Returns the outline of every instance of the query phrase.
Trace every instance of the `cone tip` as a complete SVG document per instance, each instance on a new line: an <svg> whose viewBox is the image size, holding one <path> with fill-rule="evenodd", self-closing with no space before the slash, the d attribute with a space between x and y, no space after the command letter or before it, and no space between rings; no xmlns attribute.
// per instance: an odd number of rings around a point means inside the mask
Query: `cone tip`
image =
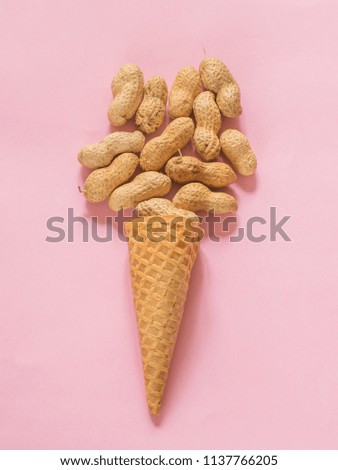
<svg viewBox="0 0 338 470"><path fill-rule="evenodd" d="M154 416L158 416L160 412L161 404L157 402L149 402L148 400L148 406L150 413Z"/></svg>

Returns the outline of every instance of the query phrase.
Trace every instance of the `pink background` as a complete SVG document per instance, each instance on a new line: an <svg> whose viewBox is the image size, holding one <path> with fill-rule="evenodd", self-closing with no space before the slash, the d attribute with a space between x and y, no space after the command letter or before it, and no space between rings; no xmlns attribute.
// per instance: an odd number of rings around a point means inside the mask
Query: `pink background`
<svg viewBox="0 0 338 470"><path fill-rule="evenodd" d="M73 0L16 2L1 0L0 31L1 62L0 73L1 232L0 427L0 448L154 449L277 448L338 448L338 413L337 218L338 184L337 2L333 0L240 0L104 1ZM270 206L277 206L278 216L292 215L285 227L293 242L229 243L227 236L219 244L204 240L196 264L161 418L153 422L148 414L144 396L141 361L129 282L127 245L115 239L112 243L81 243L79 227L75 243L46 243L46 220L53 216L65 217L69 206L79 215L111 216L105 204L87 206L77 188L88 172L81 170L76 158L78 148L101 138L110 131L106 116L111 79L122 64L135 61L148 79L152 74L163 74L170 86L180 66L198 65L205 53L219 57L226 62L242 87L243 116L238 120L225 122L246 132L259 158L258 176L232 186L239 202L239 226L252 216L268 216Z"/></svg>

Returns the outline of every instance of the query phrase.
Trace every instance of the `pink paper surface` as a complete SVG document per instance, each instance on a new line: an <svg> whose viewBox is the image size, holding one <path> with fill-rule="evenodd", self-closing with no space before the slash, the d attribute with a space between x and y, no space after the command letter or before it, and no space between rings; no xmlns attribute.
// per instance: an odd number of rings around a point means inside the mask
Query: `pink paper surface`
<svg viewBox="0 0 338 470"><path fill-rule="evenodd" d="M6 449L137 449L338 448L338 369L337 246L338 158L337 27L338 3L334 0L283 0L143 1L73 0L17 2L2 0L0 20L1 69L0 74L1 233L0 424L0 447ZM269 218L269 207L277 207L277 218L292 216L284 227L292 241L287 243L278 234L276 241L230 243L227 235L218 243L204 239L194 271L160 420L151 420L145 401L140 353L129 279L127 246L115 237L112 243L82 242L79 222L73 243L47 243L46 219L54 216L67 217L67 208L74 208L75 216L99 216L99 230L104 232L104 217L111 214L105 204L87 205L78 190L88 172L80 168L76 158L80 146L97 141L111 131L105 114L111 98L110 80L125 62L136 62L147 78L158 73L165 77L170 87L178 69L185 65L198 66L205 54L219 57L228 65L242 88L243 115L234 121L224 120L224 127L235 127L246 133L259 159L258 176L240 180L231 187L239 202L238 227L254 216ZM253 227L256 235L269 232L269 224Z"/></svg>

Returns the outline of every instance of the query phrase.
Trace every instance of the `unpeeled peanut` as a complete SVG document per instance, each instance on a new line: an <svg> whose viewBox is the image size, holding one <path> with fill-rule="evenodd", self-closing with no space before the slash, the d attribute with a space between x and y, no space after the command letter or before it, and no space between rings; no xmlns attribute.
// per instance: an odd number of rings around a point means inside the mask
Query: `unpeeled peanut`
<svg viewBox="0 0 338 470"><path fill-rule="evenodd" d="M171 122L159 137L156 137L147 142L142 151L140 157L140 164L142 169L147 171L150 170L157 170L161 169L172 155L187 144L193 135L194 129L194 124L191 118L185 117L175 119Z"/></svg>
<svg viewBox="0 0 338 470"><path fill-rule="evenodd" d="M199 74L195 68L190 66L181 68L175 78L169 97L169 114L170 118L187 117L191 115L193 104L195 98L201 90L201 79Z"/></svg>
<svg viewBox="0 0 338 470"><path fill-rule="evenodd" d="M136 124L141 131L147 134L154 132L162 125L165 115L165 111L168 93L168 89L165 80L159 76L154 76L148 80L144 88L144 92L143 99L136 113Z"/></svg>
<svg viewBox="0 0 338 470"><path fill-rule="evenodd" d="M200 210L209 211L213 210L215 214L228 213L226 212L236 213L238 205L236 199L232 196L226 193L220 192L213 192L206 186L200 183L191 183L184 186L177 192L172 201L176 207L195 212Z"/></svg>
<svg viewBox="0 0 338 470"><path fill-rule="evenodd" d="M134 115L142 99L143 94L144 80L143 73L137 65L133 64L125 64L118 72L113 79L111 87L113 95L113 99L108 110L108 118L111 124L115 126L122 126Z"/></svg>
<svg viewBox="0 0 338 470"><path fill-rule="evenodd" d="M201 63L199 69L203 85L206 89L216 93L216 102L223 116L230 117L236 117L240 115L242 111L240 100L240 88L228 69L223 62L216 58L206 58Z"/></svg>
<svg viewBox="0 0 338 470"><path fill-rule="evenodd" d="M242 175L246 176L251 175L256 171L257 165L257 159L245 135L239 131L234 129L228 129L221 134L220 139L221 147L224 154L231 162L237 171Z"/></svg>
<svg viewBox="0 0 338 470"><path fill-rule="evenodd" d="M166 174L175 182L179 183L200 182L208 186L215 188L223 187L233 183L237 179L236 175L230 166L221 162L210 162L206 163L201 161L195 157L189 156L178 156L170 159L167 163L165 169Z"/></svg>
<svg viewBox="0 0 338 470"><path fill-rule="evenodd" d="M84 187L82 191L86 199L90 202L100 202L108 198L112 191L125 182L133 175L138 165L139 159L134 153L125 153L120 155L107 167L94 170L87 178Z"/></svg>
<svg viewBox="0 0 338 470"><path fill-rule="evenodd" d="M197 218L196 214L193 212L177 208L172 202L167 199L161 198L152 198L139 203L137 206L137 211L139 216L160 215L175 215L192 218Z"/></svg>
<svg viewBox="0 0 338 470"><path fill-rule="evenodd" d="M95 169L108 166L116 155L127 152L137 153L141 151L145 142L145 136L139 131L132 132L114 132L110 134L98 143L85 146L79 151L78 158L79 162L90 169Z"/></svg>
<svg viewBox="0 0 338 470"><path fill-rule="evenodd" d="M171 181L169 177L161 173L152 171L142 173L137 176L129 183L123 185L114 190L111 195L108 202L109 206L112 210L117 211L123 208L124 209L134 208L140 202L153 197L163 196L169 192L171 188Z"/></svg>
<svg viewBox="0 0 338 470"><path fill-rule="evenodd" d="M197 151L202 158L207 161L213 160L220 153L220 143L217 134L221 127L221 115L218 107L215 101L215 96L211 91L206 91L199 94L195 99L193 104L193 108L196 121L196 127L193 138L193 143Z"/></svg>

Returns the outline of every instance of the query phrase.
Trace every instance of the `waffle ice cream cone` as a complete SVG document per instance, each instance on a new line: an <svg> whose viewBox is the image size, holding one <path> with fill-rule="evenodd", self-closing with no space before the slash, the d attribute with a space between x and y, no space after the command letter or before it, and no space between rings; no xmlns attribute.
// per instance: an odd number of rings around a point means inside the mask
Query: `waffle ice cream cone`
<svg viewBox="0 0 338 470"><path fill-rule="evenodd" d="M191 270L195 261L203 232L196 221L183 217L163 215L140 218L126 224L126 233L129 239L130 272L141 347L147 401L150 412L155 415L159 414L170 365L182 317L189 284Z"/></svg>

